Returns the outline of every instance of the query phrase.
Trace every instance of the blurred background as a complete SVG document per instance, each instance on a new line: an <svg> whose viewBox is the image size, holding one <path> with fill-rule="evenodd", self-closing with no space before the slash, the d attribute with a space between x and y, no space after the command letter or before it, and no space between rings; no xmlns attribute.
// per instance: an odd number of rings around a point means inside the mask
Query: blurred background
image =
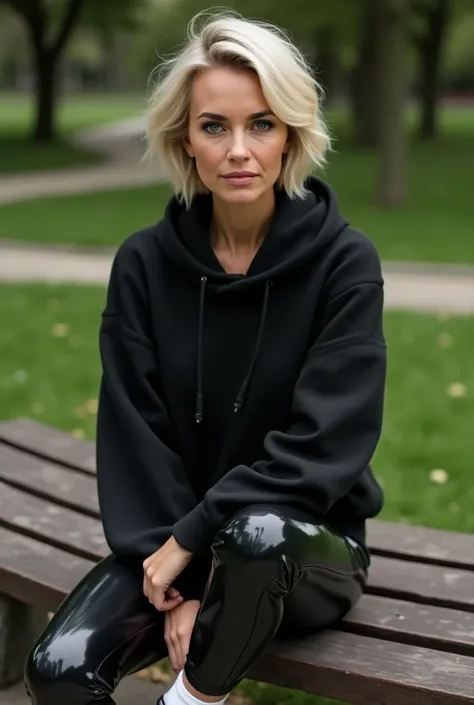
<svg viewBox="0 0 474 705"><path fill-rule="evenodd" d="M386 493L385 519L470 532L474 530L473 436L474 410L474 126L474 0L234 0L226 5L248 17L271 20L289 31L311 63L325 91L325 114L335 142L323 177L336 189L343 213L375 242L382 258L386 283L385 328L390 355L384 431L373 465ZM160 58L182 47L190 18L209 6L200 0L0 0L0 420L28 417L87 439L94 439L99 375L97 333L111 258L119 243L132 232L160 219L171 190L162 180L159 164L142 163L144 119L150 74ZM245 694L252 702L327 701L280 689L256 688L251 681L244 683Z"/></svg>

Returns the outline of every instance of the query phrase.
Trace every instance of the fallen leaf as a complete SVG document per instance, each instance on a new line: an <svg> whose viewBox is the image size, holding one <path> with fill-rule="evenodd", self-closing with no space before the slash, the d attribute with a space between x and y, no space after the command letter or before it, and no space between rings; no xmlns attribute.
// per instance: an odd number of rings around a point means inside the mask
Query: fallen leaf
<svg viewBox="0 0 474 705"><path fill-rule="evenodd" d="M66 323L56 323L52 328L52 332L54 337L61 338L67 337L67 336L69 332L69 325Z"/></svg>
<svg viewBox="0 0 474 705"><path fill-rule="evenodd" d="M449 312L445 310L439 310L437 314L437 320L441 322L445 322L451 319L453 315Z"/></svg>
<svg viewBox="0 0 474 705"><path fill-rule="evenodd" d="M449 511L454 514L460 513L459 512L460 508L458 503L454 502L451 502L449 505Z"/></svg>
<svg viewBox="0 0 474 705"><path fill-rule="evenodd" d="M442 333L438 335L437 339L437 343L439 348L447 349L452 347L454 343L454 340L452 336L448 333Z"/></svg>
<svg viewBox="0 0 474 705"><path fill-rule="evenodd" d="M440 485L445 484L448 480L448 473L443 469L434 469L429 473L429 478L432 483Z"/></svg>
<svg viewBox="0 0 474 705"><path fill-rule="evenodd" d="M31 406L31 412L35 415L40 415L44 413L44 405L39 402L33 402Z"/></svg>
<svg viewBox="0 0 474 705"><path fill-rule="evenodd" d="M84 430L80 428L75 428L77 429L73 429L72 432L71 432L74 437L81 440L85 438L85 434Z"/></svg>
<svg viewBox="0 0 474 705"><path fill-rule="evenodd" d="M85 404L85 409L88 414L93 415L97 414L98 408L98 401L95 397L91 399L87 400Z"/></svg>
<svg viewBox="0 0 474 705"><path fill-rule="evenodd" d="M447 394L452 397L462 397L466 396L467 390L466 386L462 383L453 383L447 386Z"/></svg>

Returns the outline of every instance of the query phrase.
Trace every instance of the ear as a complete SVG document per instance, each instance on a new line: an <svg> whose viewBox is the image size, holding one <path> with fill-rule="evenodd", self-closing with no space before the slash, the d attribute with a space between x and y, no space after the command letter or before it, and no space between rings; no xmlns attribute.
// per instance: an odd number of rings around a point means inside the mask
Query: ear
<svg viewBox="0 0 474 705"><path fill-rule="evenodd" d="M287 131L287 138L284 146L282 152L283 154L287 154L289 152L291 140L291 133L289 129Z"/></svg>
<svg viewBox="0 0 474 705"><path fill-rule="evenodd" d="M183 140L183 146L186 152L191 159L195 156L194 151L189 140L189 138L186 134L186 136Z"/></svg>

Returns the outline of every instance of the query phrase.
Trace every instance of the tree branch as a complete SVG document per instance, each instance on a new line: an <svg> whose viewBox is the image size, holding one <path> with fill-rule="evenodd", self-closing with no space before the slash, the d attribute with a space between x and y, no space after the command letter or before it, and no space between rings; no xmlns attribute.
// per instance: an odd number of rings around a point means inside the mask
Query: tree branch
<svg viewBox="0 0 474 705"><path fill-rule="evenodd" d="M36 0L35 2L31 2L31 0L3 0L4 4L10 5L11 8L23 17L30 27L43 23L44 19L44 9L42 0Z"/></svg>
<svg viewBox="0 0 474 705"><path fill-rule="evenodd" d="M69 3L65 11L62 24L52 48L52 52L56 55L61 52L69 37L80 14L84 1L85 0L69 0Z"/></svg>

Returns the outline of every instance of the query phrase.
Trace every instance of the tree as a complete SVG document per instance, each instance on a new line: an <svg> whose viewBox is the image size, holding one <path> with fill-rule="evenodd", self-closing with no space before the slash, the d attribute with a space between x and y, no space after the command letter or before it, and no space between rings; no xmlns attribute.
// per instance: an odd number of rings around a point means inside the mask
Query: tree
<svg viewBox="0 0 474 705"><path fill-rule="evenodd" d="M416 0L414 8L421 17L424 25L420 34L415 40L418 56L420 76L420 136L425 139L433 139L437 133L437 110L439 94L439 89L443 52L449 24L449 20L451 0Z"/></svg>
<svg viewBox="0 0 474 705"><path fill-rule="evenodd" d="M81 20L99 27L114 27L119 23L128 22L140 4L137 0L102 0L98 3L91 0L0 0L0 4L10 7L23 21L27 31L30 47L32 64L35 77L35 118L31 136L35 142L53 142L56 137L56 126L55 121L58 92L58 68L66 47Z"/></svg>
<svg viewBox="0 0 474 705"><path fill-rule="evenodd" d="M404 122L405 94L407 85L407 72L405 68L407 56L406 45L409 10L409 0L377 0L375 30L377 38L378 91L379 101L379 171L377 201L383 206L392 206L401 204L405 197L405 172L406 150Z"/></svg>
<svg viewBox="0 0 474 705"><path fill-rule="evenodd" d="M51 12L49 6L42 0L2 0L7 4L21 17L27 28L35 74L36 114L32 137L36 141L48 142L53 140L55 136L54 115L57 81L57 72L59 60L78 20L85 0L68 0L64 7L54 32L51 31Z"/></svg>
<svg viewBox="0 0 474 705"><path fill-rule="evenodd" d="M358 22L358 45L356 51L356 60L350 75L349 86L352 110L353 129L356 143L360 146L367 147L375 147L378 141L379 113L379 103L377 73L378 66L377 61L377 34L375 30L377 4L379 0L365 0Z"/></svg>

